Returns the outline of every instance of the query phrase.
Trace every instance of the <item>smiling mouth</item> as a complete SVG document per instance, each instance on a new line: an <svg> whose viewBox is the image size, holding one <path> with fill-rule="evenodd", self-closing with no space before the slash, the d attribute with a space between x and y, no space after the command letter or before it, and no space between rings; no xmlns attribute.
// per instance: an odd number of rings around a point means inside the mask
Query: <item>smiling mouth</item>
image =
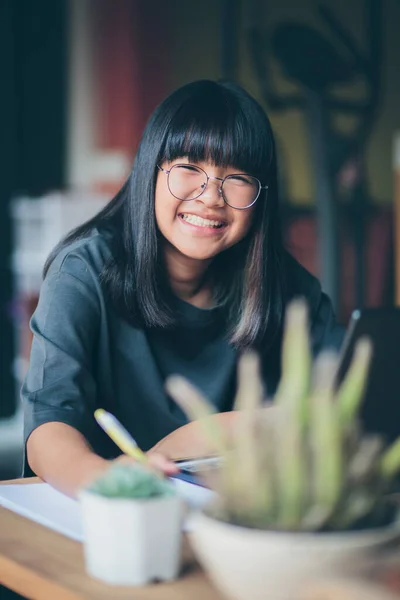
<svg viewBox="0 0 400 600"><path fill-rule="evenodd" d="M226 222L222 221L213 220L205 219L196 215L183 213L180 213L179 216L180 219L190 224L200 227L217 229L221 229L227 225Z"/></svg>

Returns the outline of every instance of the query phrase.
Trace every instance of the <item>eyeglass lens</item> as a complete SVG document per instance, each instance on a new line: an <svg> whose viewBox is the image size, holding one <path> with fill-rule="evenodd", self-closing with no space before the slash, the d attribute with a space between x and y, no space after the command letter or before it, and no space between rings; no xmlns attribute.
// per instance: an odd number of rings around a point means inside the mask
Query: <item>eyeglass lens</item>
<svg viewBox="0 0 400 600"><path fill-rule="evenodd" d="M175 197L181 200L192 200L198 198L204 191L207 185L207 174L201 169L192 165L174 165L171 169L169 173L168 183L170 191ZM245 208L253 204L260 192L260 183L258 179L249 175L238 175L230 175L222 182L216 182L218 186L222 183L222 191L225 201L231 206L235 208Z"/></svg>

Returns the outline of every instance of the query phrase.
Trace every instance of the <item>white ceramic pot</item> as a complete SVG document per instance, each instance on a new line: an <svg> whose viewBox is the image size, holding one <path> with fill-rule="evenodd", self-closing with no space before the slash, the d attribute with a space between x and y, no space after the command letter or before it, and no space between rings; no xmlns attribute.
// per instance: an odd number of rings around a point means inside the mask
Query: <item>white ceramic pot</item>
<svg viewBox="0 0 400 600"><path fill-rule="evenodd" d="M315 534L311 533L272 532L240 527L219 521L199 512L193 518L193 529L190 537L193 548L200 562L218 588L229 598L233 600L298 600L302 591L312 581L344 575L359 568L368 553L398 535L399 528L385 528L360 532Z"/></svg>
<svg viewBox="0 0 400 600"><path fill-rule="evenodd" d="M172 580L178 575L181 555L181 537L183 506L179 496L172 496L139 500L131 499L107 498L83 489L79 494L79 498L81 506L84 538L84 550L86 569L91 576L111 584L124 585L141 585L157 580Z"/></svg>

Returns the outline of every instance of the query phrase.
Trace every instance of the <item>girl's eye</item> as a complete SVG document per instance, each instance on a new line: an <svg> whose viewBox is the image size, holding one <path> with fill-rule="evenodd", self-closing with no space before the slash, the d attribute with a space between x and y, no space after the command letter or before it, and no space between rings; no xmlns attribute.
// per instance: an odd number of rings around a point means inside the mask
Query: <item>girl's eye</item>
<svg viewBox="0 0 400 600"><path fill-rule="evenodd" d="M233 175L235 176L230 176L227 181L231 181L233 183L250 185L254 184L253 183L251 179L245 176L237 175Z"/></svg>
<svg viewBox="0 0 400 600"><path fill-rule="evenodd" d="M176 168L183 171L184 171L195 172L193 173L198 173L200 172L198 168L192 165L178 165L180 166Z"/></svg>

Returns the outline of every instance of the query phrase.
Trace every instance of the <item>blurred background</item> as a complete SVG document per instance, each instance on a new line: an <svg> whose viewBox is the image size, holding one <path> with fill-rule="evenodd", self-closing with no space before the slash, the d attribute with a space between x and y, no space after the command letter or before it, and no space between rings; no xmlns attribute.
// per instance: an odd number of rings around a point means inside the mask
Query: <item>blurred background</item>
<svg viewBox="0 0 400 600"><path fill-rule="evenodd" d="M182 0L34 0L1 0L0 5L0 35L2 70L1 113L0 265L0 480L20 475L22 422L18 392L28 364L30 343L29 320L37 301L43 264L49 251L67 231L92 215L110 199L128 175L145 122L156 105L174 88L199 78L236 80L258 99L268 113L276 135L279 156L284 234L287 246L306 267L321 278L324 289L330 294L340 321L346 324L354 307L391 305L400 300L400 270L396 273L396 250L400 229L395 220L400 201L400 0L206 0L189 2Z"/></svg>

